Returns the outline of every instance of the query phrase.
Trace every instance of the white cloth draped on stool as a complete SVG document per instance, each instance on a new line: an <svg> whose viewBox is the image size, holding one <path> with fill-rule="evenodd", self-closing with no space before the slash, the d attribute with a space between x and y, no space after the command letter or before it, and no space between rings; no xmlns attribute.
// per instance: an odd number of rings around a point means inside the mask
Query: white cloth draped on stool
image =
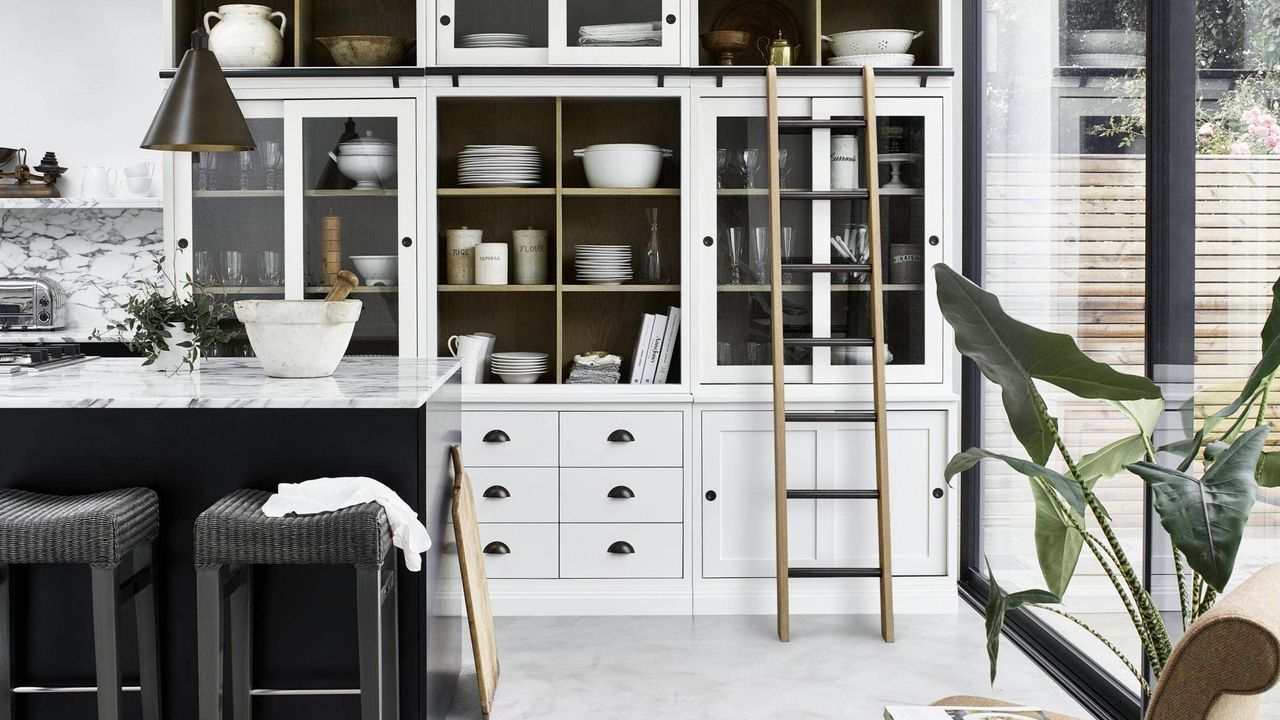
<svg viewBox="0 0 1280 720"><path fill-rule="evenodd" d="M422 563L421 555L433 545L428 532L412 508L394 491L382 483L367 477L345 477L341 478L322 478L296 483L280 483L276 494L271 496L262 508L264 514L271 517L282 517L288 514L308 515L334 511L344 508L376 501L385 509L394 545L402 550L406 569L415 572L420 571Z"/></svg>

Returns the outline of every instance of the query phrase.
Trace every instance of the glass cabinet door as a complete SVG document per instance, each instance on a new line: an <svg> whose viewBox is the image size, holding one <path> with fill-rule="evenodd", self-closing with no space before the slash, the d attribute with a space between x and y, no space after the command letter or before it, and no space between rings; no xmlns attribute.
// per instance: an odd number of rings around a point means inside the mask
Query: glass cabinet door
<svg viewBox="0 0 1280 720"><path fill-rule="evenodd" d="M187 278L191 278L193 292L215 294L228 300L285 298L284 261L286 229L284 153L286 149L282 102L245 102L242 108L258 149L250 152L175 154L177 177L189 181L176 183L176 215L178 234L173 262L178 281L185 291ZM244 356L252 353L242 332L239 338L213 351L219 355Z"/></svg>
<svg viewBox="0 0 1280 720"><path fill-rule="evenodd" d="M416 178L414 108L413 100L362 100L358 101L299 101L287 103L287 136L298 151L289 155L286 211L290 222L290 273L286 281L290 295L323 299L340 268L354 272L361 280L352 297L364 303L348 354L416 355Z"/></svg>
<svg viewBox="0 0 1280 720"><path fill-rule="evenodd" d="M436 62L442 65L543 65L548 63L548 0L438 0L436 16Z"/></svg>
<svg viewBox="0 0 1280 720"><path fill-rule="evenodd" d="M567 65L590 64L616 65L631 64L658 65L678 65L681 61L680 0L550 0L550 63Z"/></svg>
<svg viewBox="0 0 1280 720"><path fill-rule="evenodd" d="M769 279L767 124L764 99L719 99L706 101L716 109L699 130L698 184L716 200L702 204L703 242L700 278L703 288L716 288L703 317L715 331L698 338L703 383L766 383L771 381L771 310ZM891 359L887 375L889 382L941 382L943 328L928 267L941 260L942 211L941 100L934 98L880 98L878 104L882 276L884 281L885 340ZM861 98L781 98L779 111L782 118L849 121L847 128L797 128L780 133L782 184L782 249L785 263L865 263L867 251L867 188L864 150L865 132ZM840 272L783 274L783 335L798 338L870 337L869 283L864 273ZM788 383L870 383L869 350L796 345L785 349Z"/></svg>

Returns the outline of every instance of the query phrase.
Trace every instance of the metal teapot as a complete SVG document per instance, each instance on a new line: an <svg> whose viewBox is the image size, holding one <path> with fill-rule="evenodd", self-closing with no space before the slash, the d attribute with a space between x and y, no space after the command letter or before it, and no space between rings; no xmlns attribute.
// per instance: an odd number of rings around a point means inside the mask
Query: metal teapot
<svg viewBox="0 0 1280 720"><path fill-rule="evenodd" d="M781 30L779 30L777 37L771 40L766 37L761 37L757 43L757 47L766 64L780 66L791 66L797 62L801 46L799 43L793 45L788 39L784 38Z"/></svg>

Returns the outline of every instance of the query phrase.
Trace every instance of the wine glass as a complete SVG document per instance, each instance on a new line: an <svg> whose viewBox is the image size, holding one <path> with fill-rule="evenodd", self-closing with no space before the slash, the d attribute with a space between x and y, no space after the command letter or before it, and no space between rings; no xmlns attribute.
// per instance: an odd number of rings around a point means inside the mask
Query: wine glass
<svg viewBox="0 0 1280 720"><path fill-rule="evenodd" d="M283 161L282 143L274 141L263 141L259 143L258 152L264 175L264 190L278 190L282 189L279 176Z"/></svg>
<svg viewBox="0 0 1280 720"><path fill-rule="evenodd" d="M749 250L749 269L755 277L755 281L760 284L768 284L769 280L768 262L770 241L768 228L764 226L757 226L752 228L752 238Z"/></svg>
<svg viewBox="0 0 1280 720"><path fill-rule="evenodd" d="M745 243L746 228L741 227L731 227L726 230L727 247L729 256L729 274L728 285L742 285L741 269L743 250Z"/></svg>
<svg viewBox="0 0 1280 720"><path fill-rule="evenodd" d="M747 189L755 189L754 178L761 165L762 155L761 151L757 148L748 148L740 151L738 159L739 165L744 175L745 183Z"/></svg>
<svg viewBox="0 0 1280 720"><path fill-rule="evenodd" d="M717 148L717 189L722 189L724 186L724 182L729 162L729 150L726 148Z"/></svg>
<svg viewBox="0 0 1280 720"><path fill-rule="evenodd" d="M223 277L224 285L231 287L236 287L244 285L244 273L243 252L236 250L229 250L224 253L224 273Z"/></svg>
<svg viewBox="0 0 1280 720"><path fill-rule="evenodd" d="M786 187L788 176L791 170L794 166L793 158L786 148L779 148L778 158L780 179L780 187Z"/></svg>
<svg viewBox="0 0 1280 720"><path fill-rule="evenodd" d="M262 251L259 260L259 272L258 277L259 285L267 287L279 286L283 284L283 273L281 252L272 250Z"/></svg>

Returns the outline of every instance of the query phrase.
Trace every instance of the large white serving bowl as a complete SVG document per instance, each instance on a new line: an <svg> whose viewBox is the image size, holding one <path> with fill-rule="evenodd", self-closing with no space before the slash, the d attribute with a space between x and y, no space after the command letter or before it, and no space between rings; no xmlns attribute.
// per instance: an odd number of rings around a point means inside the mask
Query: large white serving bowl
<svg viewBox="0 0 1280 720"><path fill-rule="evenodd" d="M396 286L398 282L398 255L354 255L350 257L365 286Z"/></svg>
<svg viewBox="0 0 1280 720"><path fill-rule="evenodd" d="M834 56L897 54L906 53L915 39L923 35L923 32L899 29L868 29L835 33L822 38L830 43Z"/></svg>
<svg viewBox="0 0 1280 720"><path fill-rule="evenodd" d="M356 182L356 189L373 190L383 189L384 183L396 177L397 171L397 160L394 151L389 154L382 154L344 151L340 154L329 153L342 175Z"/></svg>
<svg viewBox="0 0 1280 720"><path fill-rule="evenodd" d="M278 378L312 378L332 375L345 353L362 310L362 303L358 300L331 301L319 300L239 300L234 303L235 315L243 323L255 354L261 361L268 376Z"/></svg>
<svg viewBox="0 0 1280 720"><path fill-rule="evenodd" d="M1101 29L1075 32L1070 35L1073 52L1078 54L1119 55L1146 55L1146 39L1144 34L1137 31L1114 29Z"/></svg>
<svg viewBox="0 0 1280 720"><path fill-rule="evenodd" d="M655 188L659 180L663 159L673 155L673 151L653 145L641 144L615 143L593 145L573 151L574 156L582 158L588 183L591 188Z"/></svg>

